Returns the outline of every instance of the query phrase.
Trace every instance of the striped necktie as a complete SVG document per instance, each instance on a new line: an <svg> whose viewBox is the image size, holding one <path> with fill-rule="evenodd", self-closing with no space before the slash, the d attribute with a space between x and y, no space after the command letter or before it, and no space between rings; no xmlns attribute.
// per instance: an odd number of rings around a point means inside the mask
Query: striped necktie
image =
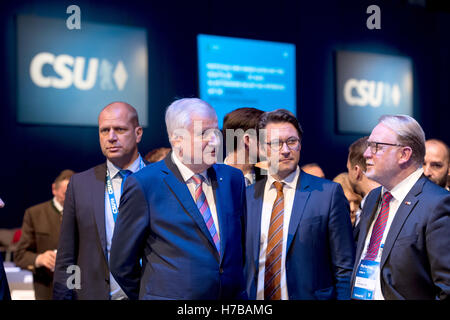
<svg viewBox="0 0 450 320"><path fill-rule="evenodd" d="M195 184L195 201L198 208L204 220L214 242L216 248L220 255L220 241L211 213L206 197L202 189L203 176L199 174L195 174L192 178Z"/></svg>
<svg viewBox="0 0 450 320"><path fill-rule="evenodd" d="M386 192L383 194L383 198L380 212L375 222L372 232L370 240L368 249L364 259L367 260L375 260L378 254L379 249L389 215L389 204L392 198L392 194L390 192Z"/></svg>
<svg viewBox="0 0 450 320"><path fill-rule="evenodd" d="M277 195L272 210L267 243L265 267L264 290L264 300L281 300L281 265L283 241L283 230L284 208L284 203L283 184L275 180L274 185L277 191Z"/></svg>

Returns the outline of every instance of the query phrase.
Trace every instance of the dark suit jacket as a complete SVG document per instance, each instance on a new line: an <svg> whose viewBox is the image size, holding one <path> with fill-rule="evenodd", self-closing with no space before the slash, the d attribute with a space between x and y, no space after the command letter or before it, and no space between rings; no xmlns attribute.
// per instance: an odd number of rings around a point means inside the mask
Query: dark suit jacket
<svg viewBox="0 0 450 320"><path fill-rule="evenodd" d="M0 254L0 301L3 300L11 300L9 288L6 275L3 264L3 260Z"/></svg>
<svg viewBox="0 0 450 320"><path fill-rule="evenodd" d="M49 250L53 250L57 249L60 231L61 221L61 215L54 206L52 200L36 205L27 209L24 216L22 228L22 234L16 251L14 255L14 260L16 265L24 269L32 271L33 275L35 294L36 300L48 300L52 298L53 272L44 267L35 268L35 262L37 255Z"/></svg>
<svg viewBox="0 0 450 320"><path fill-rule="evenodd" d="M219 255L204 221L178 169L172 161L170 153L164 160L150 165L127 179L124 188L112 243L110 264L112 273L124 292L132 299L233 299L246 298L243 275L243 244L244 240L245 190L243 177L241 171L225 165L213 165L208 171L214 193L219 223L221 251ZM142 257L142 269L139 262Z"/></svg>
<svg viewBox="0 0 450 320"><path fill-rule="evenodd" d="M450 193L422 176L412 188L403 201L395 215L386 238L380 262L380 279L382 293L385 299L449 299L450 293ZM352 287L354 284L355 276L367 236L370 226L374 219L381 197L381 187L372 190L369 194L361 216L360 234L356 254L355 266L352 278Z"/></svg>
<svg viewBox="0 0 450 320"><path fill-rule="evenodd" d="M105 190L106 162L88 170L72 176L66 192L62 223L55 268L53 296L54 299L93 299L98 300L109 299L110 288L109 284L110 280L107 256L105 222ZM70 276L73 280L74 273L66 273L67 268L72 265L79 265L81 272L81 288L70 290L67 286L67 281Z"/></svg>
<svg viewBox="0 0 450 320"><path fill-rule="evenodd" d="M286 251L286 274L289 299L350 299L350 281L354 260L354 243L348 203L339 184L313 176L301 171L298 181L289 226ZM247 211L248 216L246 242L246 268L247 289L250 299L255 299L257 294L257 285L260 249L261 219L265 184L268 180L264 179L247 188Z"/></svg>

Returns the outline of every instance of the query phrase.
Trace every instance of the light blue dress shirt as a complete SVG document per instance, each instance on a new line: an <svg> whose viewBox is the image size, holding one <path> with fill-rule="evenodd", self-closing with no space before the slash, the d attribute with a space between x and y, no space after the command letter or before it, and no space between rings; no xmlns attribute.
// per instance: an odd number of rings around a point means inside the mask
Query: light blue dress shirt
<svg viewBox="0 0 450 320"><path fill-rule="evenodd" d="M106 234L107 248L108 262L110 258L110 253L111 245L115 224L111 208L109 196L105 186L105 222ZM118 205L120 204L121 190L122 176L118 173L121 169L117 167L108 160L107 161L107 170L109 171L111 179L114 192L114 196ZM110 272L110 298L113 300L121 300L127 298L126 294L122 290ZM128 168L123 168L133 172L133 173L138 171L145 165L140 155Z"/></svg>

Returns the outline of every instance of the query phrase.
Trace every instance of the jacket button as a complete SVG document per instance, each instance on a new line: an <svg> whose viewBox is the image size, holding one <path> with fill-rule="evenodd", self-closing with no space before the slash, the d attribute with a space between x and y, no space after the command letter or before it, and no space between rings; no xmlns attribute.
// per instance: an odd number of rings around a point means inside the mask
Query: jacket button
<svg viewBox="0 0 450 320"><path fill-rule="evenodd" d="M223 268L220 268L219 271L220 274L223 274L224 270L223 272Z"/></svg>
<svg viewBox="0 0 450 320"><path fill-rule="evenodd" d="M110 282L110 281L107 277L105 280L108 285Z"/></svg>

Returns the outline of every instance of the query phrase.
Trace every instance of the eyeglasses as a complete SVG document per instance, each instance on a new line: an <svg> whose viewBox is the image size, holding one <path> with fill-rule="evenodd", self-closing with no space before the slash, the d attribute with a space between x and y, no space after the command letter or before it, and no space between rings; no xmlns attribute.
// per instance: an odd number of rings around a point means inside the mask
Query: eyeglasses
<svg viewBox="0 0 450 320"><path fill-rule="evenodd" d="M291 137L285 141L279 140L273 140L269 142L265 143L274 151L280 151L285 143L286 143L287 147L291 150L297 149L300 143L300 140L297 138Z"/></svg>
<svg viewBox="0 0 450 320"><path fill-rule="evenodd" d="M386 145L391 146L404 147L404 145L397 144L385 143L379 142L367 141L366 145L366 149L369 148L372 154L376 154L379 150L379 145Z"/></svg>

